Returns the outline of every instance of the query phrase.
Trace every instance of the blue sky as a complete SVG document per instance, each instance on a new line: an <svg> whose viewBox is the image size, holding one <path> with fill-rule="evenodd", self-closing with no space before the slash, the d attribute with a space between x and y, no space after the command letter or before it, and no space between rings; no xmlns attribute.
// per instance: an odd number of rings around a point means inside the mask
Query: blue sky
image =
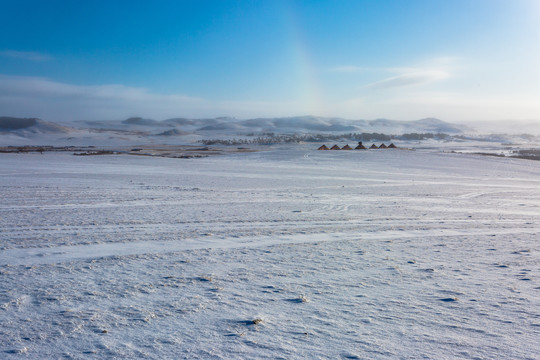
<svg viewBox="0 0 540 360"><path fill-rule="evenodd" d="M282 1L278 0L258 1L54 1L0 0L0 115L41 117L48 120L119 119L135 115L153 118L234 116L239 118L304 115L335 116L356 119L390 118L406 120L430 117L459 122L516 119L540 120L540 0L478 0Z"/></svg>

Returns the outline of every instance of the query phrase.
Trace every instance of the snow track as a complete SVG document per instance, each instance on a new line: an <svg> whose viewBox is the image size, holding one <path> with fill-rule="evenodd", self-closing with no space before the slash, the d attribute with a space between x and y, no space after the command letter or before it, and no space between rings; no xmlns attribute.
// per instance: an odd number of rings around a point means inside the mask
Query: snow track
<svg viewBox="0 0 540 360"><path fill-rule="evenodd" d="M224 249L246 247L259 247L270 246L279 244L350 240L351 241L363 241L392 240L433 236L435 234L438 238L513 235L518 236L540 236L540 227L524 229L503 228L499 229L473 229L463 230L459 228L448 228L416 230L406 230L402 228L398 230L378 231L317 233L288 235L275 234L271 236L240 236L224 237L208 236L178 241L160 241L156 240L144 241L134 241L123 243L103 243L87 245L60 246L45 248L9 249L0 253L0 265L21 265L54 264L73 260L92 259L104 257L149 254L169 253L197 249Z"/></svg>

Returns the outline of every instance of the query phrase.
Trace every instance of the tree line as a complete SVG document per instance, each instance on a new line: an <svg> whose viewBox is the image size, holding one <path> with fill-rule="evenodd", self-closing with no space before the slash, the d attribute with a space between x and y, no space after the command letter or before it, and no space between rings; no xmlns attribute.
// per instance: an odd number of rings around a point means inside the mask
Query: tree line
<svg viewBox="0 0 540 360"><path fill-rule="evenodd" d="M334 135L332 134L307 134L303 135L295 134L292 135L282 134L264 133L266 134L249 138L215 139L205 139L198 141L205 145L267 145L291 143L312 142L347 141L360 141L364 142L379 141L408 140L443 139L450 137L450 135L442 133L410 133L399 135L389 135L381 133L350 133Z"/></svg>

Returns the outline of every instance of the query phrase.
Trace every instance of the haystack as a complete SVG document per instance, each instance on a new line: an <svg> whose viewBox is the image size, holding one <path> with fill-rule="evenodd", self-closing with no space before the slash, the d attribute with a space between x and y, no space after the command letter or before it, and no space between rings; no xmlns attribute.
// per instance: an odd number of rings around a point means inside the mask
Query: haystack
<svg viewBox="0 0 540 360"><path fill-rule="evenodd" d="M319 150L329 150L329 149L326 145L322 145L322 146L317 149Z"/></svg>
<svg viewBox="0 0 540 360"><path fill-rule="evenodd" d="M355 150L362 150L367 148L364 146L363 146L362 142L358 142L358 144L355 148Z"/></svg>
<svg viewBox="0 0 540 360"><path fill-rule="evenodd" d="M379 149L386 149L387 147L383 142L379 147Z"/></svg>
<svg viewBox="0 0 540 360"><path fill-rule="evenodd" d="M387 147L390 148L398 148L392 143Z"/></svg>
<svg viewBox="0 0 540 360"><path fill-rule="evenodd" d="M374 144L373 143L370 147L370 149L378 149L378 147Z"/></svg>
<svg viewBox="0 0 540 360"><path fill-rule="evenodd" d="M352 150L352 148L347 144L340 150Z"/></svg>
<svg viewBox="0 0 540 360"><path fill-rule="evenodd" d="M332 150L341 150L341 149L337 144L333 146L329 149Z"/></svg>

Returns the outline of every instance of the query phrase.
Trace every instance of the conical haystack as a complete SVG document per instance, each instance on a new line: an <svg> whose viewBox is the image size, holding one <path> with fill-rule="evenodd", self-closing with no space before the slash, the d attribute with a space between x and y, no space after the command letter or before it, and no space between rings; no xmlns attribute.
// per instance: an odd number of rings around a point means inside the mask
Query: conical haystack
<svg viewBox="0 0 540 360"><path fill-rule="evenodd" d="M332 150L341 150L341 149L337 144L333 146L329 149Z"/></svg>
<svg viewBox="0 0 540 360"><path fill-rule="evenodd" d="M319 150L329 150L329 149L326 145L322 145L322 146L317 149Z"/></svg>
<svg viewBox="0 0 540 360"><path fill-rule="evenodd" d="M378 149L378 147L374 144L373 143L370 147L370 149Z"/></svg>
<svg viewBox="0 0 540 360"><path fill-rule="evenodd" d="M379 149L386 149L387 147L383 142L379 147Z"/></svg>
<svg viewBox="0 0 540 360"><path fill-rule="evenodd" d="M359 142L357 146L356 145L355 150L362 150L367 148L361 143L363 142Z"/></svg>
<svg viewBox="0 0 540 360"><path fill-rule="evenodd" d="M352 150L352 148L347 144L340 150Z"/></svg>
<svg viewBox="0 0 540 360"><path fill-rule="evenodd" d="M390 148L398 148L392 143L387 147Z"/></svg>

